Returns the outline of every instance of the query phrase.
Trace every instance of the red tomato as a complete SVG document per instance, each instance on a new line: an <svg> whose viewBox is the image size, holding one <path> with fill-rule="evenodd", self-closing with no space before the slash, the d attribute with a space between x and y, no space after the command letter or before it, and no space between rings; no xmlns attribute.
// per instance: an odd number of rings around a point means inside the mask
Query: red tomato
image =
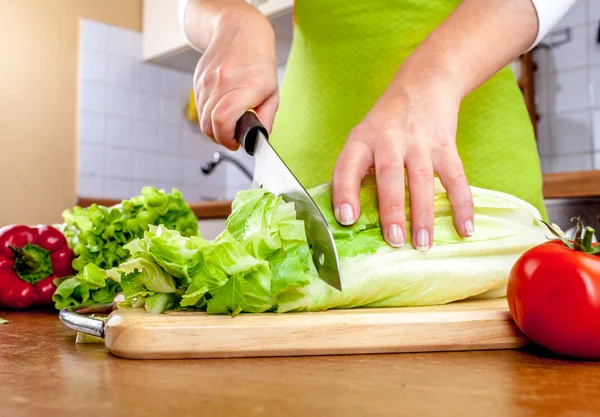
<svg viewBox="0 0 600 417"><path fill-rule="evenodd" d="M600 255L594 255L567 247L560 241L550 241L528 250L517 260L510 273L507 290L507 297L510 311L514 320L523 333L534 342L558 354L588 359L600 358Z"/></svg>

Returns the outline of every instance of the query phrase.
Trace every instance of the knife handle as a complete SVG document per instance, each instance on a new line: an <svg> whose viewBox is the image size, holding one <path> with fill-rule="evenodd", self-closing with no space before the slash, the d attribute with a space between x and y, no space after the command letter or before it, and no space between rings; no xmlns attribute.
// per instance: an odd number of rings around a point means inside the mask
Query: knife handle
<svg viewBox="0 0 600 417"><path fill-rule="evenodd" d="M235 132L235 137L238 142L245 150L249 155L253 156L254 154L258 133L262 133L268 139L268 133L266 129L259 120L256 113L252 110L247 110L237 122Z"/></svg>

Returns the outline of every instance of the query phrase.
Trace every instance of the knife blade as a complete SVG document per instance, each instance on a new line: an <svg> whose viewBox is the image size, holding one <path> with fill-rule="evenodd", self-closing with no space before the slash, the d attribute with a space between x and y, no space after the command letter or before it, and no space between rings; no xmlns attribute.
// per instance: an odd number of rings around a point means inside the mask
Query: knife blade
<svg viewBox="0 0 600 417"><path fill-rule="evenodd" d="M259 120L255 112L250 109L237 121L235 135L236 139L247 153L255 158L255 169L253 179L253 188L261 187L277 196L281 196L284 201L294 203L298 218L304 221L308 244L311 248L313 260L321 280L338 290L342 290L341 278L338 255L332 233L322 213L310 195L280 157L268 141L268 132Z"/></svg>

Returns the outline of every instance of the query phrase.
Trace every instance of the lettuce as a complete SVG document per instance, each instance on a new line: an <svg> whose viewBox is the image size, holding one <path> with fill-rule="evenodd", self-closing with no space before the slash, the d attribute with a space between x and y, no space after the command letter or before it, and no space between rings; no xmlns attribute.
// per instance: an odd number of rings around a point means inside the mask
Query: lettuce
<svg viewBox="0 0 600 417"><path fill-rule="evenodd" d="M176 188L170 193L151 187L143 187L141 194L112 207L106 207L93 204L86 208L76 207L63 213L64 223L58 226L65 235L76 257L72 267L81 275L57 282L58 286L54 296L55 308L60 309L68 306L110 302L121 290L120 284L114 282L109 285L101 286L90 280L89 269L86 276L85 268L92 265L105 270L117 267L130 257L132 246L127 245L135 239L141 238L151 225L161 224L186 236L199 236L196 216L184 200L182 195ZM162 241L152 245L153 253L160 253ZM150 257L152 263L158 258Z"/></svg>
<svg viewBox="0 0 600 417"><path fill-rule="evenodd" d="M355 225L340 226L333 216L330 184L312 188L310 192L330 225L339 251L343 291L337 291L318 278L306 237L303 221L297 219L294 205L261 189L240 191L232 204L232 212L226 222L226 229L212 242L196 236L189 237L162 225L149 225L142 235L123 246L130 256L118 266L106 270L88 266L78 278L87 284L101 288L104 281L120 282L125 296L123 307L145 307L150 313L160 313L175 309L205 311L210 314L231 314L267 312L318 311L335 308L410 306L442 304L473 297L499 297L504 295L509 271L516 260L524 251L548 238L539 213L533 206L507 194L473 187L476 232L469 238L460 237L454 228L451 205L441 184L436 181L434 246L427 252L414 251L409 240L403 248L391 248L382 238L377 205L376 185L373 177L366 177L361 188L361 213ZM410 212L407 196L406 211ZM407 226L410 237L410 220Z"/></svg>

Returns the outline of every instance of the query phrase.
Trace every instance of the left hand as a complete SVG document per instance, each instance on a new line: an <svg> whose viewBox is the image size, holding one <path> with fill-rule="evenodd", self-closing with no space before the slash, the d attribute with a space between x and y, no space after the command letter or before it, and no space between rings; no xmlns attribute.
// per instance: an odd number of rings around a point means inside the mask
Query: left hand
<svg viewBox="0 0 600 417"><path fill-rule="evenodd" d="M474 231L474 212L471 192L456 145L456 135L458 114L462 93L451 79L427 74L422 71L405 71L401 68L394 80L360 124L352 130L336 163L332 180L334 210L338 221L343 225L353 224L360 214L359 191L362 178L374 167L377 184L380 218L384 239L393 247L403 246L406 240L405 187L405 167L408 177L413 248L428 251L433 241L434 205L434 172L438 176L447 193L452 206L455 226L460 236L469 237Z"/></svg>

